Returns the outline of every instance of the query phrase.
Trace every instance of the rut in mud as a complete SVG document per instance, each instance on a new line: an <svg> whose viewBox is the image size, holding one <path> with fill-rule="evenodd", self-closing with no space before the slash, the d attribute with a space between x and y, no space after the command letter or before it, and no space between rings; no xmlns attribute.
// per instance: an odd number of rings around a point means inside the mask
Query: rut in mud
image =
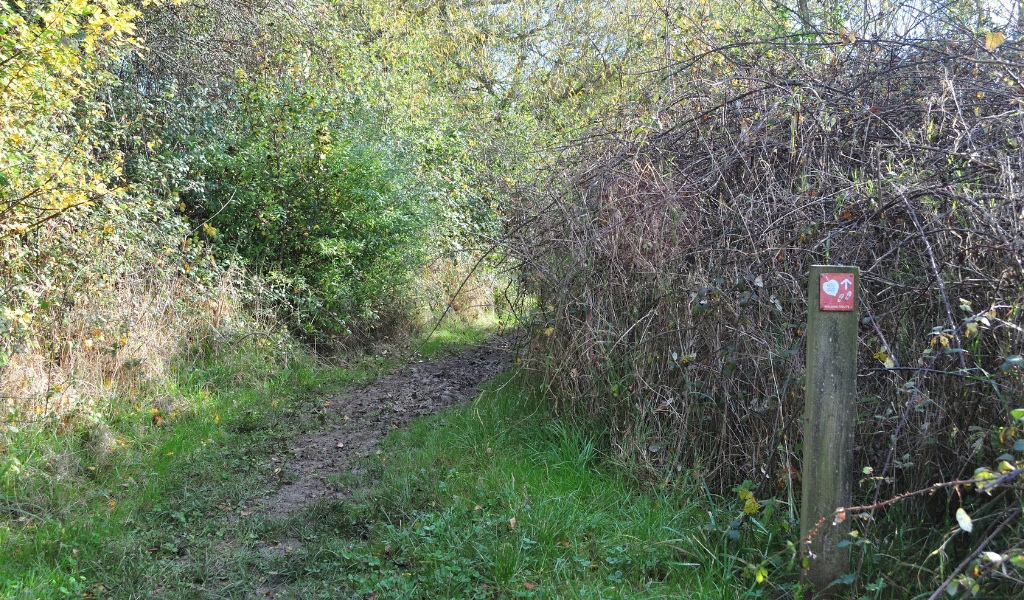
<svg viewBox="0 0 1024 600"><path fill-rule="evenodd" d="M351 495L353 491L329 484L329 476L346 472L360 474L359 459L377 451L376 445L388 432L401 427L414 418L431 414L473 396L479 385L510 366L510 356L506 342L497 339L448 357L430 361L412 360L395 373L379 379L367 386L332 397L323 402L322 412L312 417L324 424L322 429L312 434L290 440L272 456L278 488L257 502L260 511L273 516L287 516L325 499L342 499Z"/></svg>

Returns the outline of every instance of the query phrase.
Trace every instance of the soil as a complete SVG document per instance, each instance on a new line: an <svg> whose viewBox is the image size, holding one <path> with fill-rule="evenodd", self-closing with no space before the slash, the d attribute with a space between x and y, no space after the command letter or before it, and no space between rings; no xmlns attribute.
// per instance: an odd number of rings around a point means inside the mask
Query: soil
<svg viewBox="0 0 1024 600"><path fill-rule="evenodd" d="M354 490L336 484L345 474L362 475L358 460L378 451L377 444L388 432L402 427L415 418L435 413L442 409L474 396L479 385L507 368L511 364L507 343L502 340L494 340L447 357L428 361L411 360L399 370L368 385L330 398L323 403L323 411L314 418L324 425L320 431L288 441L287 448L280 449L273 458L278 486L270 495L258 501L257 510L271 516L287 516L325 499L343 499L351 496Z"/></svg>

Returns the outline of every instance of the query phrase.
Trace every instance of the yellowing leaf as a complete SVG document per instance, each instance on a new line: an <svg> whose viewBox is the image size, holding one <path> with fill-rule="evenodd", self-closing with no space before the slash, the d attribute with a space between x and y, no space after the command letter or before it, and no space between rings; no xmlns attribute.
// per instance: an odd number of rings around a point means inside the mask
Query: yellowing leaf
<svg viewBox="0 0 1024 600"><path fill-rule="evenodd" d="M960 528L968 533L972 531L973 525L971 518L962 507L957 509L956 514L956 519Z"/></svg>
<svg viewBox="0 0 1024 600"><path fill-rule="evenodd" d="M554 328L553 327L549 327L544 330L544 335L549 336L551 336L554 330Z"/></svg>
<svg viewBox="0 0 1024 600"><path fill-rule="evenodd" d="M985 47L990 52L995 50L1003 44L1005 40L1004 34L1001 32L991 32L986 34Z"/></svg>

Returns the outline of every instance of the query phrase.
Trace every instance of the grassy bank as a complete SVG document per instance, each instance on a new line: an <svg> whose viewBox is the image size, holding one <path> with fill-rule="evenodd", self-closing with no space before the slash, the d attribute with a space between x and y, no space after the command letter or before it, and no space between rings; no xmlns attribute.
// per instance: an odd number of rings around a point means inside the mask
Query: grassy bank
<svg viewBox="0 0 1024 600"><path fill-rule="evenodd" d="M232 581L232 571L216 568L182 581L182 573L195 567L196 555L205 552L226 569L226 547L245 546L250 511L244 502L267 487L272 473L260 461L268 448L316 426L302 416L316 413L321 398L373 378L401 364L422 339L329 365L316 360L284 336L243 340L222 347L190 347L179 356L168 378L130 391L111 387L106 397L93 405L94 414L52 423L24 425L13 423L0 430L0 598L191 596L196 586L209 592L223 576ZM492 324L440 327L440 337L424 346L424 356L440 355L478 340L492 330Z"/></svg>
<svg viewBox="0 0 1024 600"><path fill-rule="evenodd" d="M25 430L7 429L1 459L2 486L0 538L0 595L18 598L66 597L92 593L97 597L145 597L144 588L159 595L161 578L176 576L173 564L184 559L195 541L207 535L223 538L226 532L197 529L191 524L232 507L261 485L262 477L255 467L250 450L276 437L292 435L301 425L289 416L305 409L312 398L371 377L390 366L387 359L373 358L349 368L324 367L295 349L264 351L255 344L205 357L149 392L164 409L144 409L128 403L114 391L103 409L105 421L92 425L78 423Z"/></svg>
<svg viewBox="0 0 1024 600"><path fill-rule="evenodd" d="M12 598L236 598L259 597L298 598L625 598L779 596L774 577L786 568L785 539L791 539L789 507L766 502L746 516L740 496L712 497L696 473L679 475L680 481L640 481L609 460L605 442L580 435L576 429L550 417L546 406L510 373L491 382L475 401L421 420L387 438L380 455L370 455L354 472L332 477L330 484L354 492L347 501L326 500L289 517L271 517L256 508L257 500L281 483L271 453L320 423L313 418L326 396L394 367L406 356L399 348L343 367L326 367L294 352L261 350L255 345L193 358L192 367L154 393L178 399L163 412L139 411L111 400L108 426L10 434L4 451L3 516L0 526L0 596ZM423 352L436 357L481 337L480 327L447 327ZM771 580L759 584L754 575L764 565Z"/></svg>

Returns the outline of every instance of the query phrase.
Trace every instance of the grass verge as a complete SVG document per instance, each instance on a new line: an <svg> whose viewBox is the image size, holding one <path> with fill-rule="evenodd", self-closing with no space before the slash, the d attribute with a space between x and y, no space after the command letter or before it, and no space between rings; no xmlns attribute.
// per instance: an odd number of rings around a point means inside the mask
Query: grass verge
<svg viewBox="0 0 1024 600"><path fill-rule="evenodd" d="M743 506L739 498L712 498L698 481L669 488L644 486L604 459L598 443L550 416L543 404L525 391L512 374L492 381L476 401L415 422L410 429L390 435L380 456L369 459L360 482L345 482L363 489L361 502L324 502L286 522L264 523L263 538L298 540L303 548L281 556L267 568L276 574L275 588L282 597L329 598L344 595L363 598L680 598L777 597L780 590L769 582L757 583L754 576L769 550L777 556L783 535L773 542L770 529L791 526L777 504L762 505L756 518L724 507ZM754 560L745 561L738 549L741 542Z"/></svg>
<svg viewBox="0 0 1024 600"><path fill-rule="evenodd" d="M104 423L85 427L9 433L4 451L0 537L0 596L11 598L517 598L722 598L780 596L773 580L758 584L753 575L764 565L774 574L784 568L785 554L778 551L792 524L783 505L763 501L755 515L744 515L740 497L713 497L698 479L667 487L654 481L642 484L606 459L600 442L559 421L510 374L497 378L475 401L422 420L386 439L382 453L331 482L355 491L351 500L324 501L290 517L271 518L254 509L254 501L280 483L269 455L288 441L322 424L311 418L326 395L385 371L400 359L373 358L346 369L323 367L297 354L253 344L227 353L200 353L175 379L148 393L162 409L148 410L111 399ZM453 331L426 354L435 356L475 340L477 332Z"/></svg>
<svg viewBox="0 0 1024 600"><path fill-rule="evenodd" d="M318 399L387 372L405 360L402 351L359 358L344 368L321 363L284 336L251 339L232 344L192 347L183 352L169 377L129 391L112 388L91 414L27 427L8 422L0 430L0 598L126 597L195 597L196 588L207 592L235 575L228 549L247 539L246 502L268 486L269 474L261 458L267 448L304 433L316 425L305 416L316 412ZM197 551L215 561L185 581L180 578L195 567Z"/></svg>

